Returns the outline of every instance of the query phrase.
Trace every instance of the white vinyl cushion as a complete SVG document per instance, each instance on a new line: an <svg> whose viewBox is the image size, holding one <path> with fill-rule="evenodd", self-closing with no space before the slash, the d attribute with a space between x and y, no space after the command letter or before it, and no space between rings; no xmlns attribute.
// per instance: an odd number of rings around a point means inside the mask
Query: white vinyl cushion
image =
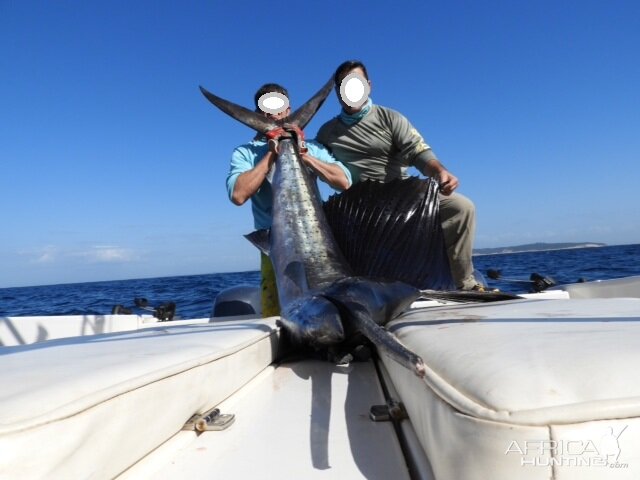
<svg viewBox="0 0 640 480"><path fill-rule="evenodd" d="M515 423L544 425L550 421L580 421L640 414L640 382L636 381L636 369L640 367L640 299L600 299L584 300L520 301L505 305L488 304L453 308L441 308L410 312L387 327L406 345L422 357L428 368L427 383L443 398L459 410L480 418L504 420Z"/></svg>
<svg viewBox="0 0 640 480"><path fill-rule="evenodd" d="M389 324L388 328L406 345L422 357L427 367L426 378L420 379L388 358L383 359L438 478L472 479L553 478L636 478L640 473L640 384L637 379L640 368L640 299L530 300L416 310ZM521 448L529 441L556 441L560 438L574 438L587 432L597 444L609 428L618 432L628 426L620 438L620 447L631 468L617 470L607 467L583 470L566 464L522 466L522 455L506 452L513 441Z"/></svg>
<svg viewBox="0 0 640 480"><path fill-rule="evenodd" d="M137 332L105 334L56 340L32 345L2 348L0 358L0 478L112 478L177 432L194 413L205 411L226 398L274 361L278 346L278 330L272 318L253 322L243 321L176 327L159 327Z"/></svg>

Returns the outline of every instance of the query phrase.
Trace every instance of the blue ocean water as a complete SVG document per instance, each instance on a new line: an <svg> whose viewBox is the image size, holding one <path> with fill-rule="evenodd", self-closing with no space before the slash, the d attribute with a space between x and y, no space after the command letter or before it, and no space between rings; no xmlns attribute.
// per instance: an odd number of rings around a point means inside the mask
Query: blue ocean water
<svg viewBox="0 0 640 480"><path fill-rule="evenodd" d="M0 316L57 315L84 314L108 314L116 304L133 307L136 296L146 298L152 307L171 300L176 303L176 318L200 318L209 316L215 296L223 289L237 285L259 285L260 273L255 272L244 272L156 278L0 289ZM558 283L571 283L581 280L602 280L640 274L640 244L628 245L476 256L474 262L476 269L485 275L488 269L500 269L503 278L528 280L532 272L551 277ZM492 281L487 278L487 284L503 291L518 293L528 291L526 284L503 281ZM134 313L144 313L134 308Z"/></svg>

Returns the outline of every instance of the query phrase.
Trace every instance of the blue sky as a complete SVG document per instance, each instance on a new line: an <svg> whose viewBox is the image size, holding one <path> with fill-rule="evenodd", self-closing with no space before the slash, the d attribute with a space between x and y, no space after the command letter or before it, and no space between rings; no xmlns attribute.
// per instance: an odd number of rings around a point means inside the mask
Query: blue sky
<svg viewBox="0 0 640 480"><path fill-rule="evenodd" d="M501 1L297 2L271 5L267 2L59 1L0 0L0 207L3 228L0 237L0 287L250 270L258 268L258 254L241 235L252 230L250 206L236 207L227 200L224 184L231 150L251 138L253 132L214 109L199 93L198 84L237 103L251 107L253 93L263 82L278 82L288 87L294 109L313 94L344 59L359 58L369 67L373 101L404 113L461 183L459 191L475 201L478 213L476 248L537 242L593 241L613 244L640 243L640 212L637 189L640 178L640 3L633 1ZM321 124L339 112L333 95L306 129L311 138Z"/></svg>

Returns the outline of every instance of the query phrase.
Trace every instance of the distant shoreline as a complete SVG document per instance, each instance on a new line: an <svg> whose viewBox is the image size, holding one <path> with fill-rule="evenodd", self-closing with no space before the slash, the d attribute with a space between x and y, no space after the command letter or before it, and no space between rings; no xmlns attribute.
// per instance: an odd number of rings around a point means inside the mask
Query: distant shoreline
<svg viewBox="0 0 640 480"><path fill-rule="evenodd" d="M587 248L596 248L609 246L607 244L594 242L585 242L581 243L539 243L505 247L474 249L473 256L520 253L550 251Z"/></svg>

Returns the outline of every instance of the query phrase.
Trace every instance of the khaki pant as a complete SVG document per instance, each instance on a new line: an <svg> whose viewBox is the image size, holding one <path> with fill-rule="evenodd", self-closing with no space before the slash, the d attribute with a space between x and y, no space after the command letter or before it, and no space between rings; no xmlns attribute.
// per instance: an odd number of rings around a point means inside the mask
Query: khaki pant
<svg viewBox="0 0 640 480"><path fill-rule="evenodd" d="M439 195L441 222L452 276L457 288L470 288L477 283L473 275L474 268L472 258L473 243L475 235L475 206L468 198L460 194L453 193L449 196Z"/></svg>
<svg viewBox="0 0 640 480"><path fill-rule="evenodd" d="M261 252L261 299L262 315L264 318L272 316L276 316L280 315L280 308L274 269L271 261L268 256Z"/></svg>

